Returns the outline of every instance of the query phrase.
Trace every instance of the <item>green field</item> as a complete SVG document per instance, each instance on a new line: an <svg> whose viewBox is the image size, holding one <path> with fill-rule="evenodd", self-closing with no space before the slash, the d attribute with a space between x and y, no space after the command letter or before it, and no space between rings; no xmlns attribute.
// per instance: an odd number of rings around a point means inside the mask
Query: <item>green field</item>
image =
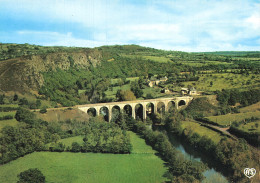
<svg viewBox="0 0 260 183"><path fill-rule="evenodd" d="M220 125L231 125L229 124L235 121L239 122L243 120L248 118L255 117L260 118L260 111L256 111L254 112L248 112L242 113L228 114L224 115L214 116L207 117L207 119L209 119L211 121L218 123Z"/></svg>
<svg viewBox="0 0 260 183"><path fill-rule="evenodd" d="M245 124L238 125L240 126L238 128L243 131L251 133L252 132L256 132L260 133L260 120L254 122L250 122ZM256 125L257 124L259 125Z"/></svg>
<svg viewBox="0 0 260 183"><path fill-rule="evenodd" d="M144 86L144 89L142 89L143 93L143 97L146 97L147 94L151 94L153 97L157 98L161 97L165 97L168 95L164 93L161 93L161 89L163 88L159 88ZM121 87L119 86L113 87L113 90L108 90L105 92L107 97L109 98L113 98L114 99L116 95L117 90L121 89L122 90L130 90L130 84L125 84L127 85L122 85ZM140 98L138 99L142 99L144 98Z"/></svg>
<svg viewBox="0 0 260 183"><path fill-rule="evenodd" d="M154 183L158 182L159 183L168 180L163 175L167 170L162 160L154 154L156 152L150 148L152 147L146 145L144 140L139 138L136 134L129 132L131 135L131 141L133 145L133 154L112 154L90 153L73 153L65 152L61 153L51 152L36 152L11 162L0 167L0 183L15 183L17 180L17 174L30 168L39 168L46 177L46 182L65 183L80 182L97 183L101 182L110 183L144 183L149 182Z"/></svg>
<svg viewBox="0 0 260 183"><path fill-rule="evenodd" d="M207 65L211 64L209 65L216 65L220 64L225 65L229 65L233 63L222 62L220 61L210 61L202 60L198 60L196 61L176 61L176 63L182 64L186 65L199 67Z"/></svg>
<svg viewBox="0 0 260 183"><path fill-rule="evenodd" d="M19 107L18 104L1 104L0 107L17 107L18 108Z"/></svg>
<svg viewBox="0 0 260 183"><path fill-rule="evenodd" d="M249 76L240 74L226 73L214 73L210 74L199 74L199 78L200 77L198 81L193 81L183 82L184 86L186 87L189 85L194 86L197 90L208 91L213 91L225 89L240 88L255 87L253 88L258 87L259 79L258 80L258 75L254 74L250 74ZM210 82L214 83L211 87Z"/></svg>
<svg viewBox="0 0 260 183"><path fill-rule="evenodd" d="M16 111L11 111L9 112L0 112L0 117L9 116L7 115L15 116Z"/></svg>
<svg viewBox="0 0 260 183"><path fill-rule="evenodd" d="M149 60L156 62L164 63L171 62L172 62L170 59L162 56L161 57L159 56L143 56L144 59Z"/></svg>
<svg viewBox="0 0 260 183"><path fill-rule="evenodd" d="M76 137L71 137L63 139L58 140L57 143L61 142L62 143L67 147L69 146L70 148L73 142L77 142L78 144L83 145L84 142L83 139L85 137L81 136L74 136ZM48 147L52 146L51 145L51 143L47 144Z"/></svg>
<svg viewBox="0 0 260 183"><path fill-rule="evenodd" d="M139 79L139 77L128 77L130 78L126 78L126 80L131 82ZM111 84L119 83L118 82L118 80L120 79L116 78L115 79L111 79Z"/></svg>
<svg viewBox="0 0 260 183"><path fill-rule="evenodd" d="M260 111L260 102L259 102L257 103L256 103L252 105L244 107L240 109L240 112L249 112Z"/></svg>
<svg viewBox="0 0 260 183"><path fill-rule="evenodd" d="M195 132L199 134L200 136L204 136L204 135L212 140L217 144L221 139L223 136L219 133L212 130L206 127L202 126L198 123L189 121L182 121L181 127L182 126L184 128L190 128Z"/></svg>
<svg viewBox="0 0 260 183"><path fill-rule="evenodd" d="M16 126L19 122L15 119L10 119L8 120L0 120L0 130L5 126L9 125L10 126Z"/></svg>

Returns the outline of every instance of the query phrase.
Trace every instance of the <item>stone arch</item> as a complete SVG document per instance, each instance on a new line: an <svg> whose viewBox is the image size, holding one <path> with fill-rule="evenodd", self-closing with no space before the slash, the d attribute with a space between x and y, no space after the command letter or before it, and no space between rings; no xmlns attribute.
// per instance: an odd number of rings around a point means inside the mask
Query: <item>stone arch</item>
<svg viewBox="0 0 260 183"><path fill-rule="evenodd" d="M178 106L182 106L186 105L186 104L185 100L181 100L178 102Z"/></svg>
<svg viewBox="0 0 260 183"><path fill-rule="evenodd" d="M110 116L111 114L111 119L112 121L116 121L118 119L116 119L120 113L120 107L118 105L114 105L112 108L111 112Z"/></svg>
<svg viewBox="0 0 260 183"><path fill-rule="evenodd" d="M104 106L102 107L101 107L99 112L100 112L101 115L103 115L105 120L109 122L109 116L112 114L109 114L109 110L108 107Z"/></svg>
<svg viewBox="0 0 260 183"><path fill-rule="evenodd" d="M167 111L169 111L170 112L176 108L176 104L175 101L169 101L167 105Z"/></svg>
<svg viewBox="0 0 260 183"><path fill-rule="evenodd" d="M146 113L149 117L150 115L155 113L155 107L154 103L150 102L146 104Z"/></svg>
<svg viewBox="0 0 260 183"><path fill-rule="evenodd" d="M95 108L93 107L92 107L87 110L87 114L90 116L94 116L93 117L97 116L97 112Z"/></svg>
<svg viewBox="0 0 260 183"><path fill-rule="evenodd" d="M159 114L164 113L165 113L166 108L165 110L166 106L164 102L158 102L157 105L157 109L156 109L158 113L161 113Z"/></svg>
<svg viewBox="0 0 260 183"><path fill-rule="evenodd" d="M134 108L135 112L135 119L139 119L138 118L143 120L144 116L144 112L143 114L144 110L143 111L144 107L143 104L139 103L135 105L135 110Z"/></svg>
<svg viewBox="0 0 260 183"><path fill-rule="evenodd" d="M123 111L129 116L132 116L132 110L133 110L131 105L127 104L123 107Z"/></svg>

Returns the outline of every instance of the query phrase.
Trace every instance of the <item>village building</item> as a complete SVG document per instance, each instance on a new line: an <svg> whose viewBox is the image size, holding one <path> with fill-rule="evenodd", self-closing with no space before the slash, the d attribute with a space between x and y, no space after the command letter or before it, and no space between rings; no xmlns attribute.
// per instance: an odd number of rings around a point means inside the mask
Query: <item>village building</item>
<svg viewBox="0 0 260 183"><path fill-rule="evenodd" d="M196 89L193 87L189 89L187 88L181 88L181 94L184 95L198 95Z"/></svg>
<svg viewBox="0 0 260 183"><path fill-rule="evenodd" d="M157 78L153 76L149 79L151 80L147 80L147 85L150 87L158 86L160 82L166 82L168 79L166 76L159 79L155 79Z"/></svg>
<svg viewBox="0 0 260 183"><path fill-rule="evenodd" d="M163 93L170 93L171 92L168 88L164 88L160 91Z"/></svg>

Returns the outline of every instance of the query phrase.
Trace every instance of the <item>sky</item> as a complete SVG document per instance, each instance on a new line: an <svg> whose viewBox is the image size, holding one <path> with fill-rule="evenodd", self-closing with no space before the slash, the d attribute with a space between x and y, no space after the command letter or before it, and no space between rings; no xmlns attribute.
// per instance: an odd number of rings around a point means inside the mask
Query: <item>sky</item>
<svg viewBox="0 0 260 183"><path fill-rule="evenodd" d="M260 51L260 0L0 0L0 43L26 43L47 46L64 46L87 47L96 47L106 45L118 45L133 44L160 49L169 50L193 52L202 51Z"/></svg>

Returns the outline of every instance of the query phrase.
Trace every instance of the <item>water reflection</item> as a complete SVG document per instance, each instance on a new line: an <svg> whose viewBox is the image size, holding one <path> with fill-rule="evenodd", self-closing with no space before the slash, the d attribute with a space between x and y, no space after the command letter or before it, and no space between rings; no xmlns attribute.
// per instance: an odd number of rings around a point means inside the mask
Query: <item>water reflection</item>
<svg viewBox="0 0 260 183"><path fill-rule="evenodd" d="M195 149L197 148L192 147L188 144L183 141L183 140L179 138L168 134L169 139L175 148L181 152L183 154L185 159L193 161L200 161L206 164L207 164L210 169L204 172L203 173L203 174L206 178L201 182L204 183L229 183L229 182L225 176L228 176L224 173L227 172L221 165L212 160L212 159L205 154L197 150ZM157 130L161 130L159 129L155 127Z"/></svg>

